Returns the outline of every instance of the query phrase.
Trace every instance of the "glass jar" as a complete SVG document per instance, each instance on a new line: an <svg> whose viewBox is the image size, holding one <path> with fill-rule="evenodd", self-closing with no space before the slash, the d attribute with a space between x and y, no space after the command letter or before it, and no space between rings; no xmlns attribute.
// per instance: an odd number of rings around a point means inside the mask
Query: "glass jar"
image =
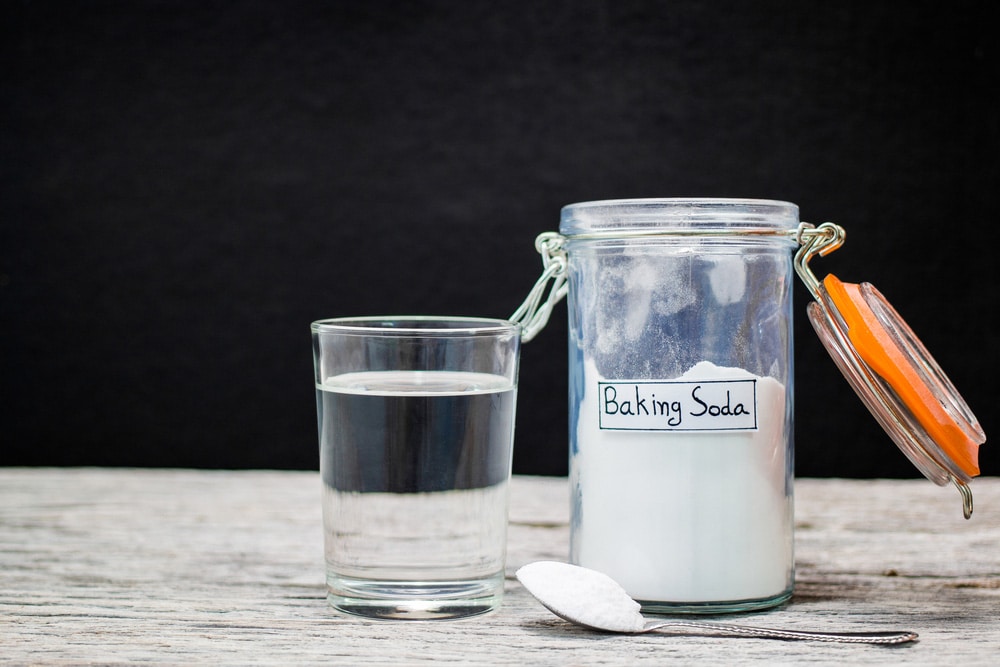
<svg viewBox="0 0 1000 667"><path fill-rule="evenodd" d="M798 207L779 201L732 199L641 199L578 203L563 207L560 228L565 244L569 318L571 538L570 561L611 575L648 612L724 613L772 607L790 598L793 587L793 386L792 251L797 247Z"/></svg>

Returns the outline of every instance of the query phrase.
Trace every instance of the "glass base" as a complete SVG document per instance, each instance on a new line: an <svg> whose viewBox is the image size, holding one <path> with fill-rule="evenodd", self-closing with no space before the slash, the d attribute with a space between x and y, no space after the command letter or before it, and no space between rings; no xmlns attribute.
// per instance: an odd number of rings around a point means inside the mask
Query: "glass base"
<svg viewBox="0 0 1000 667"><path fill-rule="evenodd" d="M738 613L756 611L772 608L785 603L792 597L793 589L789 588L776 596L758 599L727 601L695 602L678 602L637 600L641 606L642 613L657 615L674 615L683 614L702 615Z"/></svg>
<svg viewBox="0 0 1000 667"><path fill-rule="evenodd" d="M450 581L391 581L351 578L332 574L328 577L327 600L332 607L344 613L375 619L416 620L442 620L462 618L484 614L496 610L501 605L504 589L504 574L502 572L485 579Z"/></svg>

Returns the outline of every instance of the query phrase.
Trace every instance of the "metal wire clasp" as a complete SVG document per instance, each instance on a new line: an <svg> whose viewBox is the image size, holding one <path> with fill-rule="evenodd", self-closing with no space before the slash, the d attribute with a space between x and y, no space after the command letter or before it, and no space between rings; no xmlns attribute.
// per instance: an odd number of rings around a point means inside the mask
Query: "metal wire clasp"
<svg viewBox="0 0 1000 667"><path fill-rule="evenodd" d="M566 238L557 232L545 232L536 237L535 246L542 259L543 271L525 300L511 316L510 320L521 325L521 342L529 342L546 325L554 307L567 293L568 289L566 272L567 266L566 252L564 248Z"/></svg>
<svg viewBox="0 0 1000 667"><path fill-rule="evenodd" d="M841 247L846 239L846 232L842 227L830 222L825 222L817 226L802 221L795 232L795 238L800 247L796 253L793 262L794 267L797 274L815 299L820 300L818 289L820 282L808 267L808 262L816 255L824 256Z"/></svg>

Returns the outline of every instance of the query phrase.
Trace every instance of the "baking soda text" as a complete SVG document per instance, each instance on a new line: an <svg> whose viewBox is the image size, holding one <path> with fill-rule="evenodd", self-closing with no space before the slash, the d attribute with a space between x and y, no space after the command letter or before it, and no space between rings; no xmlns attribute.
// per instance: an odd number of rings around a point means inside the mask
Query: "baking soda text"
<svg viewBox="0 0 1000 667"><path fill-rule="evenodd" d="M600 382L598 388L599 398L599 428L604 430L671 431L753 431L757 429L756 392L756 379L733 379L684 382L670 381L630 381Z"/></svg>

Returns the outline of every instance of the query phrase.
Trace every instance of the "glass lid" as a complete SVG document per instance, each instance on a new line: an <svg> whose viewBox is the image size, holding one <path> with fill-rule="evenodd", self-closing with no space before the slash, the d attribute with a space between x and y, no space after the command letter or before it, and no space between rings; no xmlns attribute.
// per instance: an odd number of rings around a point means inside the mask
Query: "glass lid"
<svg viewBox="0 0 1000 667"><path fill-rule="evenodd" d="M808 226L799 240L803 244L795 258L795 268L816 299L808 307L809 320L839 369L892 440L923 475L938 485L955 484L963 497L963 514L967 519L972 515L973 505L969 481L979 474L978 449L986 438L978 421L960 394L915 334L878 290L868 283L856 284L842 282L835 275L828 275L820 283L808 268L807 263L815 254L825 255L840 246L845 238L843 229L828 222L817 227Z"/></svg>

